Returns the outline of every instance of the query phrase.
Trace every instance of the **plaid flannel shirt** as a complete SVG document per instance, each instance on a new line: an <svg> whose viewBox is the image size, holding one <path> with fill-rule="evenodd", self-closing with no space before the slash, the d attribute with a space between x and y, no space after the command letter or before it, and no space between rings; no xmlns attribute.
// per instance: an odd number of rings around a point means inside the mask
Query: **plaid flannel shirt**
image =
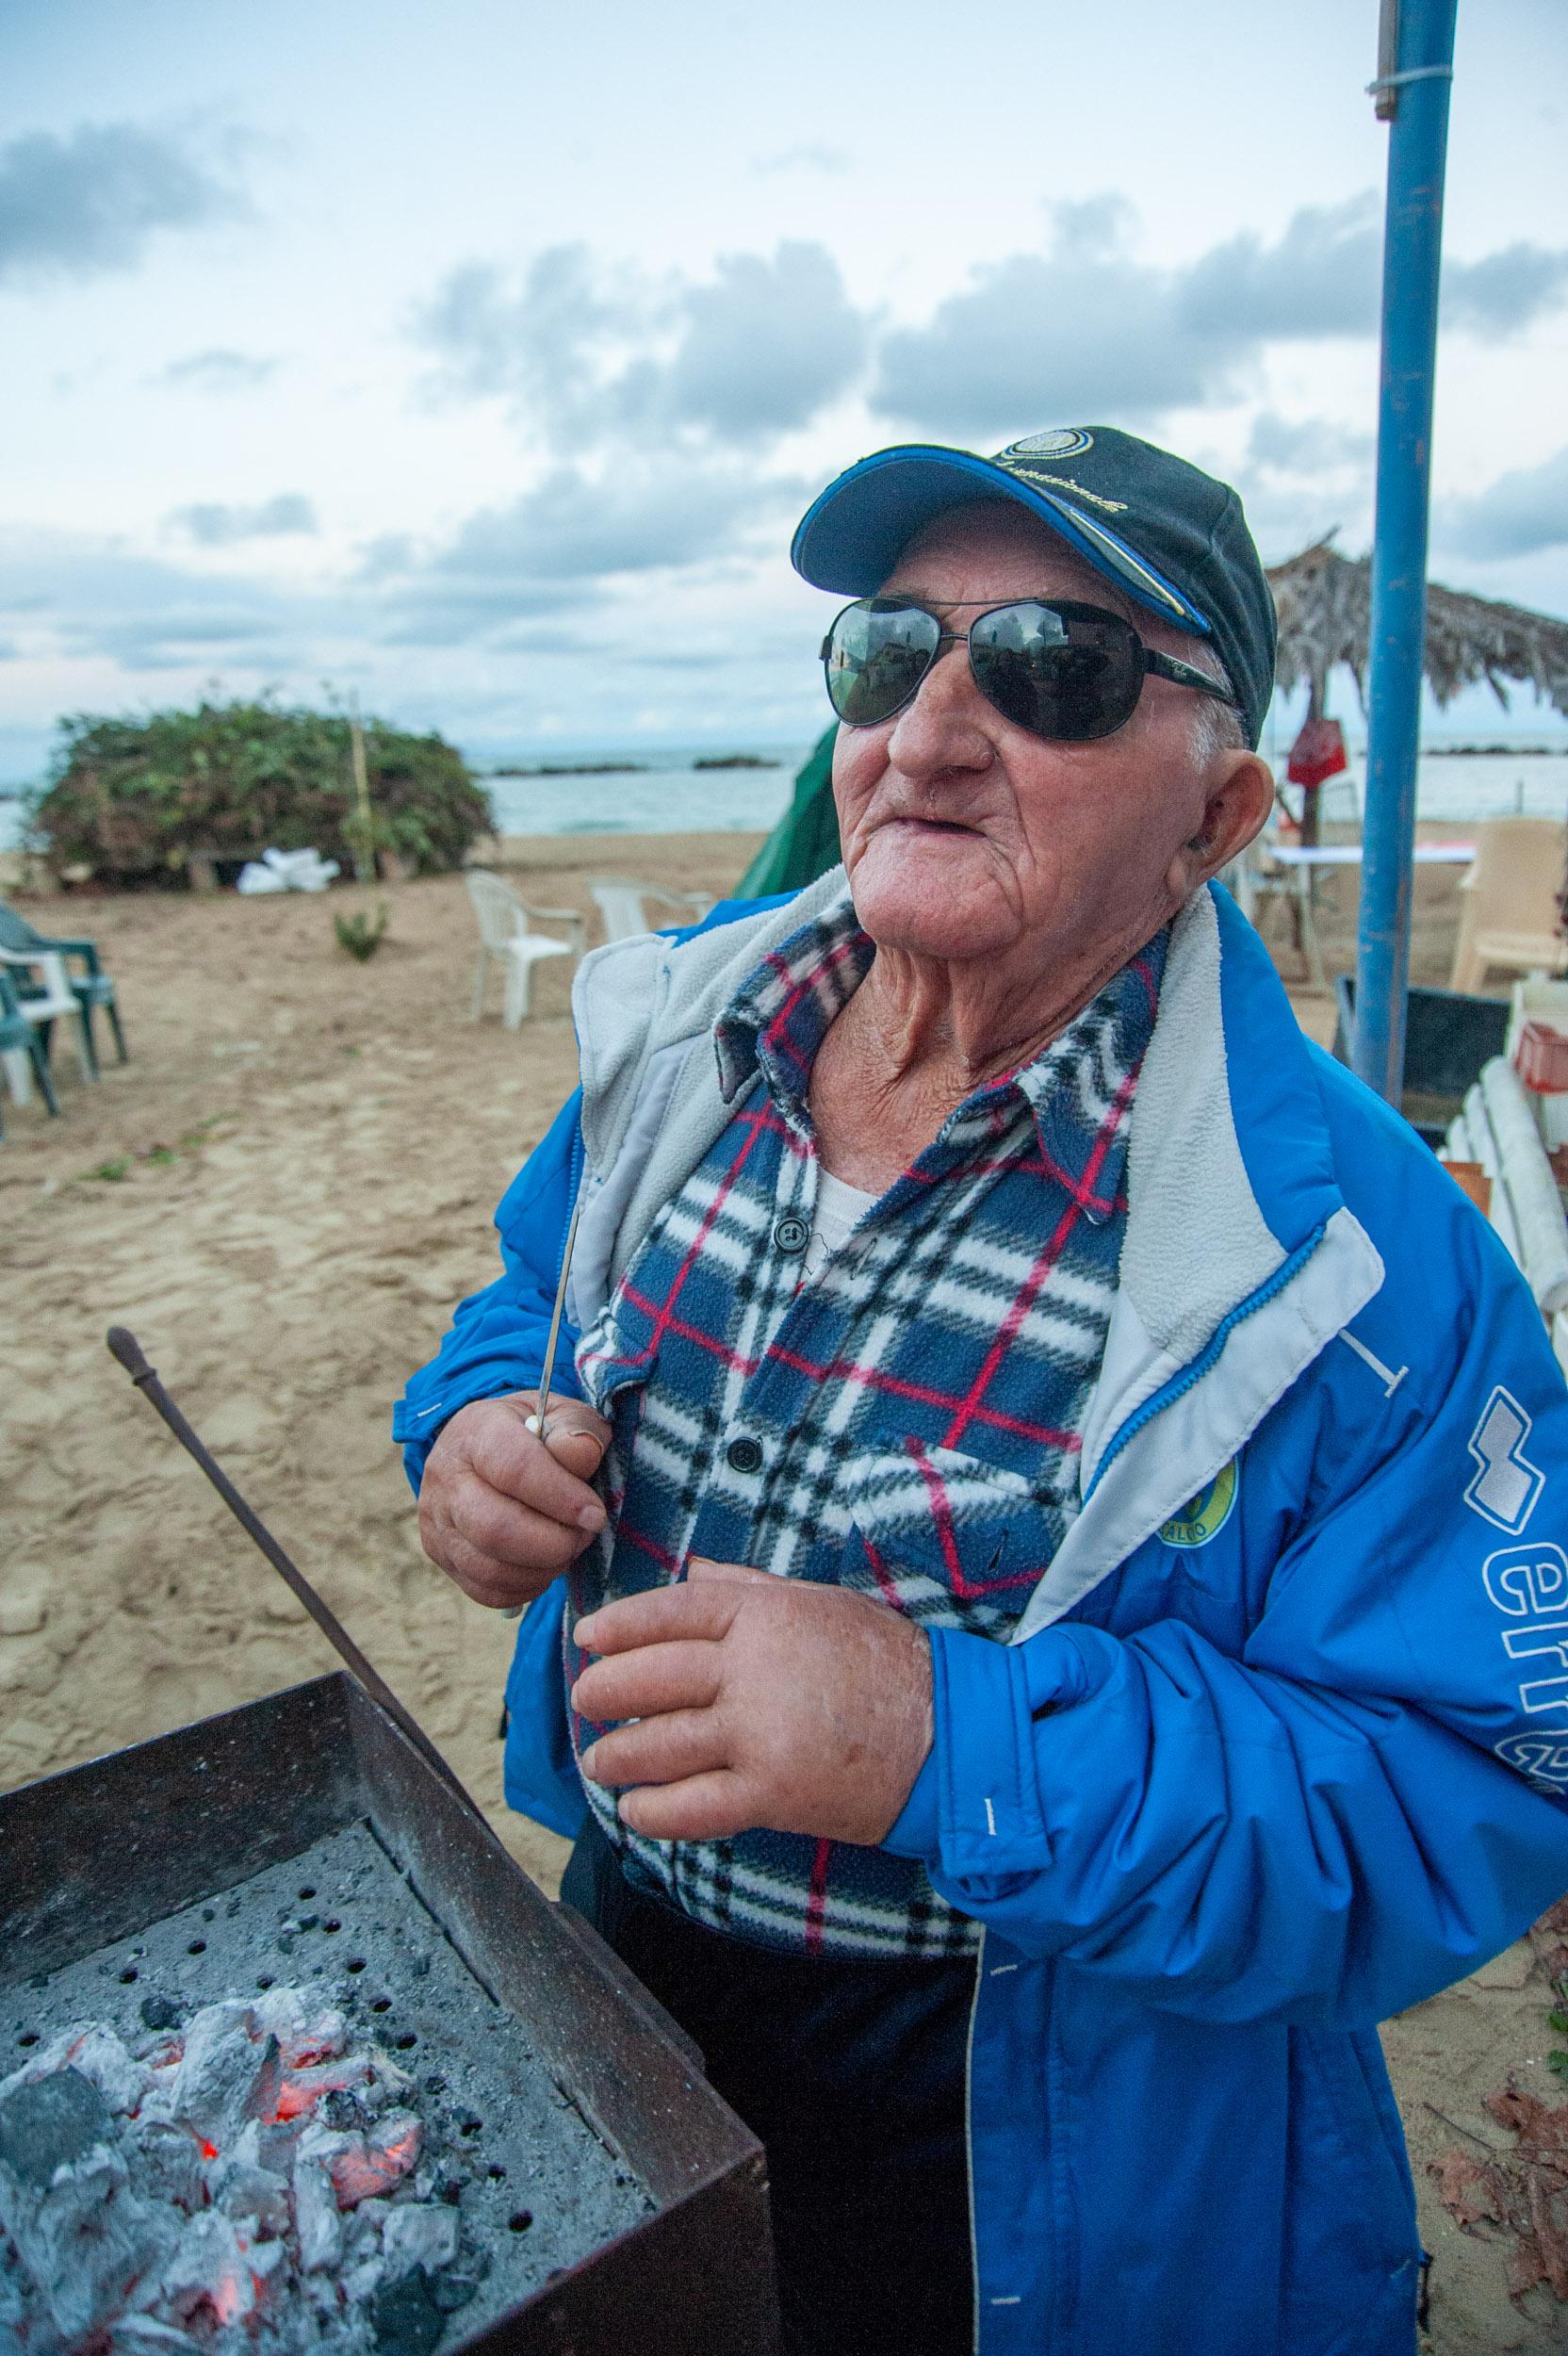
<svg viewBox="0 0 1568 2356"><path fill-rule="evenodd" d="M818 1172L808 1104L812 1060L829 1025L869 970L874 952L846 895L760 965L714 1026L722 1085L734 1117L658 1220L577 1354L586 1394L613 1426L605 1465L609 1525L575 1567L567 1624L603 1601L678 1578L692 1553L865 1592L924 1623L1004 1638L1075 1515L1082 1425L1102 1361L1123 1232L1127 1116L1156 1008L1168 936L1160 933L1032 1063L972 1092L809 1284L800 1282ZM936 1895L919 1863L874 1849L762 1830L714 1842L657 1842L627 1831L603 1788L585 1783L591 1806L625 1858L695 1921L748 1940L796 1951L940 1958L973 1952L975 1926ZM577 1753L604 1729L572 1715ZM568 1684L584 1663L566 1634Z"/></svg>

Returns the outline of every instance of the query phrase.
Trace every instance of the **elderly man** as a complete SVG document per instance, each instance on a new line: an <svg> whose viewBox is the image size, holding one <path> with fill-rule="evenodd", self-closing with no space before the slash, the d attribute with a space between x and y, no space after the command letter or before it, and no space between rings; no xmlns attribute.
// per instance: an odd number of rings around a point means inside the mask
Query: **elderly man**
<svg viewBox="0 0 1568 2356"><path fill-rule="evenodd" d="M808 581L852 597L825 642L844 866L787 904L721 909L694 935L615 944L585 961L577 994L583 1086L500 1204L504 1275L469 1302L399 1411L429 1553L480 1604L531 1603L509 1687L512 1801L578 1839L564 1888L704 2048L711 2077L767 2143L788 2344L808 2351L1059 2356L1409 2356L1419 2259L1409 2173L1375 2025L1492 1955L1568 1884L1568 1553L1563 1552L1568 1400L1531 1302L1492 1234L1409 1129L1302 1039L1266 955L1213 879L1263 825L1272 783L1255 747L1272 680L1273 609L1234 492L1148 443L1099 427L1035 434L991 459L919 445L877 453L834 482L804 518L793 557ZM566 1300L576 1355L542 1439L528 1425L572 1204L581 1203Z"/></svg>

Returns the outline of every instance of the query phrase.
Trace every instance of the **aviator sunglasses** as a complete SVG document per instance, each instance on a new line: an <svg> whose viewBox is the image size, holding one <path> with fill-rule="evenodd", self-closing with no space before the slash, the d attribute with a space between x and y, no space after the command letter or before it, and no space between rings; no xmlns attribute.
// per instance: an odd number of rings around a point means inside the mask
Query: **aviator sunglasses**
<svg viewBox="0 0 1568 2356"><path fill-rule="evenodd" d="M1131 623L1112 611L1072 600L1022 599L980 612L966 632L946 631L937 614L907 597L875 597L857 600L838 614L821 647L828 696L840 719L857 727L884 723L910 702L944 646L966 643L972 675L983 696L1007 719L1038 738L1066 743L1093 742L1125 726L1136 706L1147 675L1195 690L1237 710L1230 695L1201 671L1148 647Z"/></svg>

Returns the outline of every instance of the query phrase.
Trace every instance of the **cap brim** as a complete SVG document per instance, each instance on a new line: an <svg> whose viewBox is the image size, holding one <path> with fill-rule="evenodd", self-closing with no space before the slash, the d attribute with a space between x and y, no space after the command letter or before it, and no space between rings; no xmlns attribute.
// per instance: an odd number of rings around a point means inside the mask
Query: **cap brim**
<svg viewBox="0 0 1568 2356"><path fill-rule="evenodd" d="M1180 629L1207 636L1211 626L1205 617L1125 539L1078 503L971 452L938 446L904 445L874 453L840 475L815 500L798 525L790 551L794 567L814 586L853 597L872 596L885 581L908 541L936 515L954 507L1002 498L1020 505L1041 520L1101 574L1141 605Z"/></svg>

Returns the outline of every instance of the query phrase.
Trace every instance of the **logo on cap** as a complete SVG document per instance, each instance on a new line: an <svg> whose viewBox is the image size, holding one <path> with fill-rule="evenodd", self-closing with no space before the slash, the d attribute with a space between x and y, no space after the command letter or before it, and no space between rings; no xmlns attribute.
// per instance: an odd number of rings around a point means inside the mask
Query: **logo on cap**
<svg viewBox="0 0 1568 2356"><path fill-rule="evenodd" d="M1085 429L1057 428L1022 438L1007 446L1001 454L1004 458L1024 456L1059 458L1074 456L1092 448L1093 436Z"/></svg>

